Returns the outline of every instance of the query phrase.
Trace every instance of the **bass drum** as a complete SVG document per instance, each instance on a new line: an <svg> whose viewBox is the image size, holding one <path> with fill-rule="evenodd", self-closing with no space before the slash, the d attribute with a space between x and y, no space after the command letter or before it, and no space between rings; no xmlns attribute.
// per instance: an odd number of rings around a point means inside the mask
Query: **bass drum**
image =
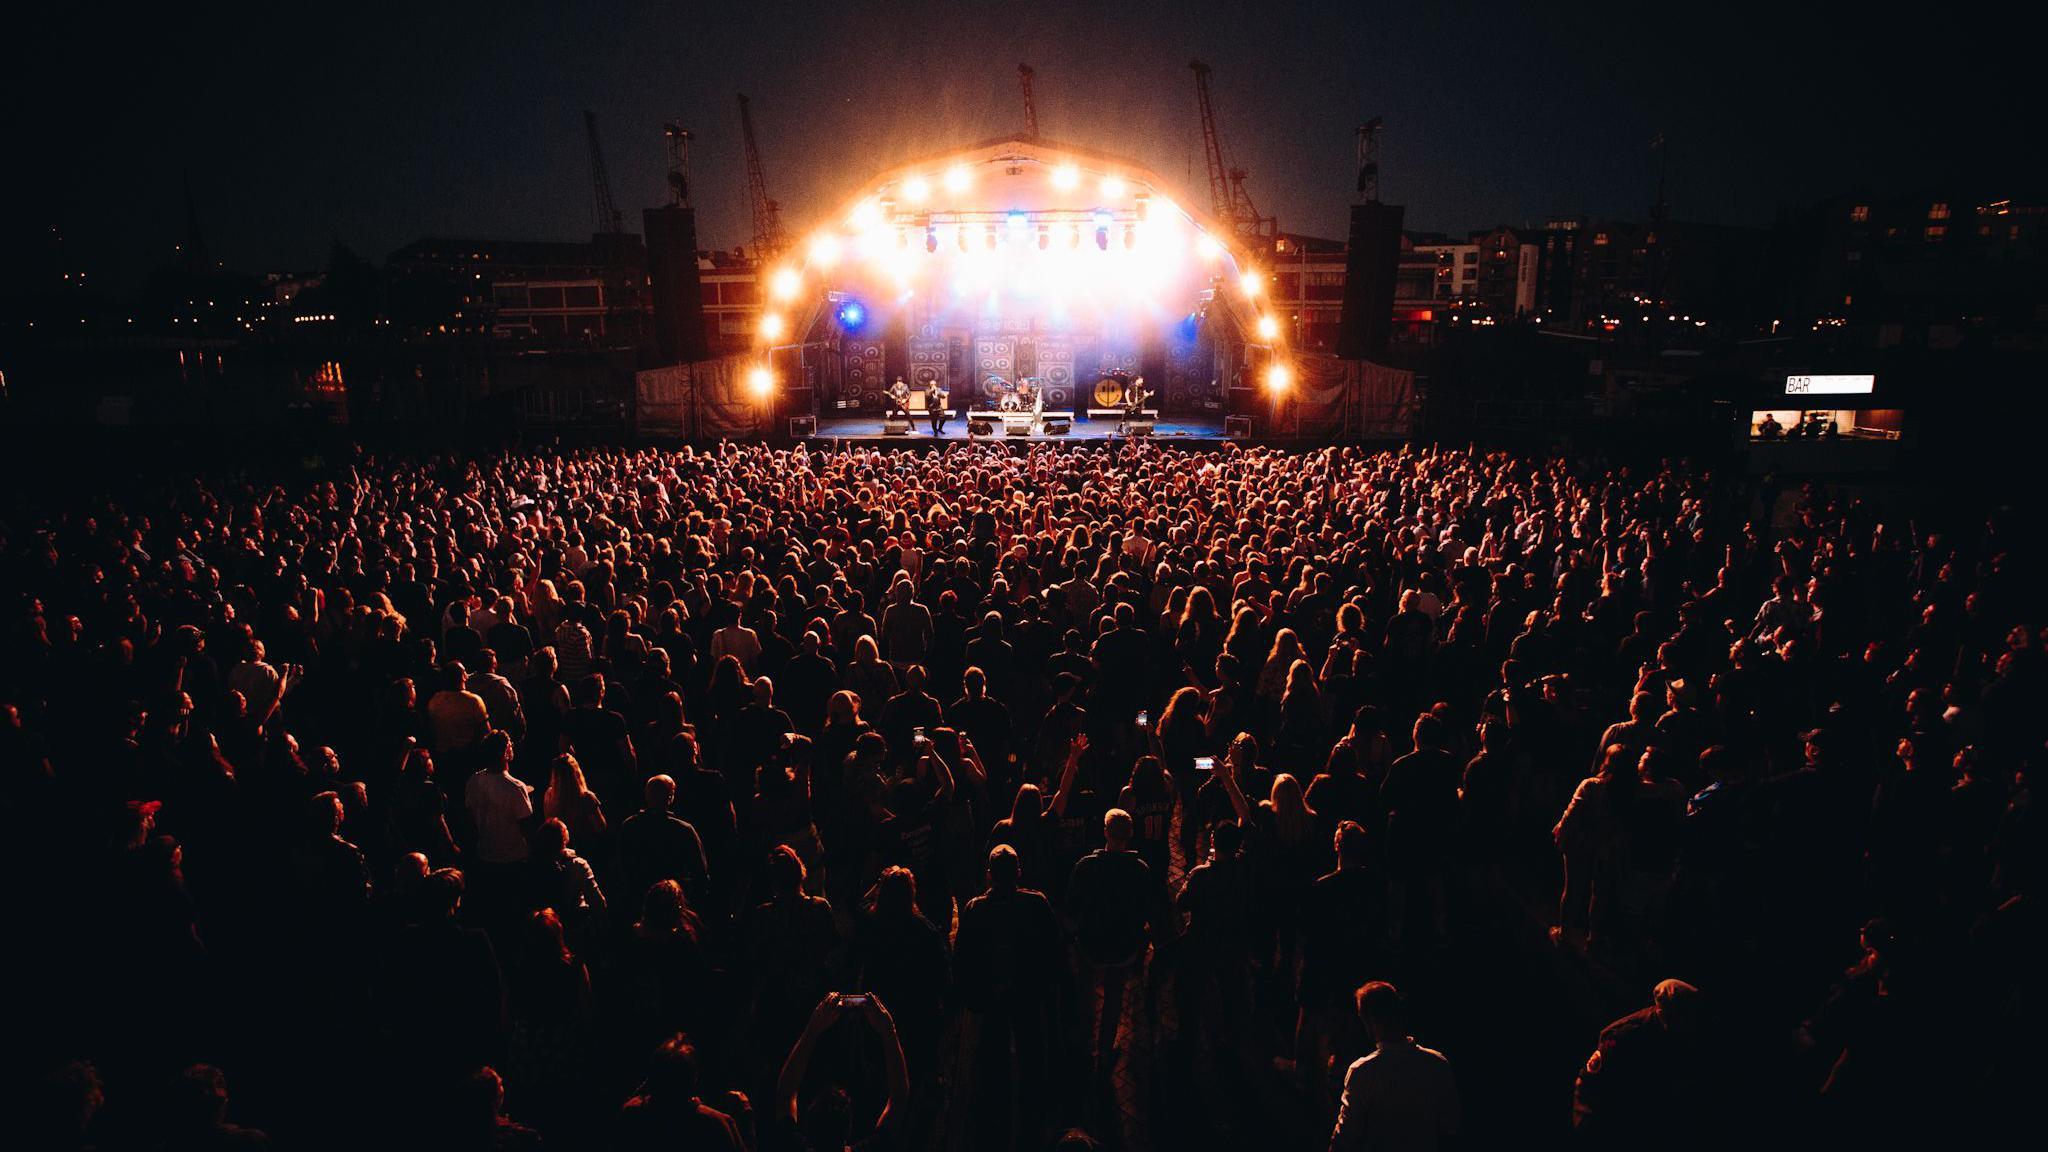
<svg viewBox="0 0 2048 1152"><path fill-rule="evenodd" d="M1113 408L1121 405L1125 392L1125 384L1120 378L1105 376L1096 382L1093 391L1096 408Z"/></svg>

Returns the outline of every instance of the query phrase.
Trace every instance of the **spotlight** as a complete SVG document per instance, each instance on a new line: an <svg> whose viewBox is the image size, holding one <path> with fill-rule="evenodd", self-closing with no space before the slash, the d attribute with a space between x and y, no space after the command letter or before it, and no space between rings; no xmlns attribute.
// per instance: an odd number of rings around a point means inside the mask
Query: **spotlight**
<svg viewBox="0 0 2048 1152"><path fill-rule="evenodd" d="M1203 258L1213 260L1219 257L1223 253L1223 248L1220 242L1210 234L1203 232L1198 235L1196 243L1197 251Z"/></svg>
<svg viewBox="0 0 2048 1152"><path fill-rule="evenodd" d="M1281 392L1290 387L1293 380L1293 374L1291 368L1285 363L1275 362L1266 369L1265 381L1269 389L1274 392Z"/></svg>
<svg viewBox="0 0 2048 1152"><path fill-rule="evenodd" d="M859 204L851 215L850 222L856 230L868 230L882 221L882 209L874 200L867 200Z"/></svg>
<svg viewBox="0 0 2048 1152"><path fill-rule="evenodd" d="M828 268L837 262L841 253L841 246L836 237L822 234L813 239L809 248L811 263Z"/></svg>
<svg viewBox="0 0 2048 1152"><path fill-rule="evenodd" d="M848 332L858 331L866 322L867 314L865 307L858 300L848 299L839 304L835 314L840 326Z"/></svg>
<svg viewBox="0 0 2048 1152"><path fill-rule="evenodd" d="M770 287L775 298L782 300L792 300L801 289L801 276L793 269L785 267L776 271L772 276Z"/></svg>
<svg viewBox="0 0 2048 1152"><path fill-rule="evenodd" d="M1240 279L1240 286L1245 295L1249 297L1256 297L1261 294L1264 286L1264 279L1256 270L1244 272Z"/></svg>
<svg viewBox="0 0 2048 1152"><path fill-rule="evenodd" d="M1052 177L1052 183L1055 188L1064 191L1073 189L1078 185L1080 177L1078 169L1073 164L1063 164L1053 170Z"/></svg>
<svg viewBox="0 0 2048 1152"><path fill-rule="evenodd" d="M921 204L929 198L930 192L930 186L927 180L920 176L914 176L904 183L903 192L906 199L912 203Z"/></svg>
<svg viewBox="0 0 2048 1152"><path fill-rule="evenodd" d="M1270 341L1278 337L1280 329L1279 324L1276 318L1270 315L1262 315L1257 322L1257 332L1262 339Z"/></svg>
<svg viewBox="0 0 2048 1152"><path fill-rule="evenodd" d="M762 316L759 327L759 333L764 339L773 340L781 338L786 330L786 321L779 313L768 312Z"/></svg>
<svg viewBox="0 0 2048 1152"><path fill-rule="evenodd" d="M1100 185L1101 192L1104 197L1111 200L1120 199L1126 192L1125 182L1114 174L1103 178Z"/></svg>
<svg viewBox="0 0 2048 1152"><path fill-rule="evenodd" d="M965 165L957 165L947 171L944 178L945 187L948 191L956 193L967 191L972 182L972 173Z"/></svg>
<svg viewBox="0 0 2048 1152"><path fill-rule="evenodd" d="M772 391L774 383L774 377L772 372L766 365L753 367L748 374L748 382L752 390L757 397L765 399Z"/></svg>

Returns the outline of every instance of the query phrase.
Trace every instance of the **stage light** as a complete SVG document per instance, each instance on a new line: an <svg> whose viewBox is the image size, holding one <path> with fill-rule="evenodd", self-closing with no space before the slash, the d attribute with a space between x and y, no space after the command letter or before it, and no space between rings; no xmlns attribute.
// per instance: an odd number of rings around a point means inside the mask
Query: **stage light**
<svg viewBox="0 0 2048 1152"><path fill-rule="evenodd" d="M903 189L905 198L912 203L921 204L929 198L930 192L930 186L927 180L920 176L914 176L905 182Z"/></svg>
<svg viewBox="0 0 2048 1152"><path fill-rule="evenodd" d="M829 268L837 262L841 254L841 245L837 238L831 235L821 234L812 240L809 250L810 259L812 263L822 268Z"/></svg>
<svg viewBox="0 0 2048 1152"><path fill-rule="evenodd" d="M1029 226L1029 216L1024 211L1012 211L1007 214L1006 219L1007 226L1013 235L1020 234Z"/></svg>
<svg viewBox="0 0 2048 1152"><path fill-rule="evenodd" d="M1198 253L1206 259L1212 260L1218 258L1223 252L1223 247L1217 239L1204 231L1198 235L1196 245Z"/></svg>
<svg viewBox="0 0 2048 1152"><path fill-rule="evenodd" d="M947 190L954 193L965 192L972 184L972 173L966 165L957 165L948 170L944 178L944 183Z"/></svg>
<svg viewBox="0 0 2048 1152"><path fill-rule="evenodd" d="M864 231L872 228L882 221L882 210L874 200L864 201L856 207L849 220L854 229Z"/></svg>
<svg viewBox="0 0 2048 1152"><path fill-rule="evenodd" d="M773 273L770 283L771 292L776 299L788 301L795 298L801 287L801 277L794 269L782 268Z"/></svg>
<svg viewBox="0 0 2048 1152"><path fill-rule="evenodd" d="M1100 186L1101 193L1104 197L1112 200L1119 199L1126 193L1126 185L1122 179L1114 175L1103 177Z"/></svg>
<svg viewBox="0 0 2048 1152"><path fill-rule="evenodd" d="M1113 220L1112 214L1105 210L1097 210L1093 215L1094 226L1099 230L1105 230L1111 227Z"/></svg>
<svg viewBox="0 0 2048 1152"><path fill-rule="evenodd" d="M1240 279L1240 285L1245 295L1249 297L1258 297L1264 289L1264 277L1255 270L1244 272Z"/></svg>
<svg viewBox="0 0 2048 1152"><path fill-rule="evenodd" d="M1291 386L1293 379L1292 369L1285 363L1275 362L1268 367L1265 374L1265 381L1270 391L1279 392L1284 391Z"/></svg>
<svg viewBox="0 0 2048 1152"><path fill-rule="evenodd" d="M858 331L866 322L867 314L865 307L858 300L848 299L840 303L835 314L840 326L848 332Z"/></svg>
<svg viewBox="0 0 2048 1152"><path fill-rule="evenodd" d="M786 321L779 313L768 312L761 317L759 328L760 335L765 339L774 340L781 338L786 332Z"/></svg>
<svg viewBox="0 0 2048 1152"><path fill-rule="evenodd" d="M756 397L765 399L772 391L774 384L774 377L772 372L766 365L753 367L748 374L748 382Z"/></svg>
<svg viewBox="0 0 2048 1152"><path fill-rule="evenodd" d="M1095 231L1095 243L1099 250L1107 251L1109 246L1109 228L1105 225L1098 225Z"/></svg>
<svg viewBox="0 0 2048 1152"><path fill-rule="evenodd" d="M1258 334L1262 339L1270 341L1274 339L1279 335L1280 327L1276 318L1270 315L1263 315L1258 320L1256 325Z"/></svg>
<svg viewBox="0 0 2048 1152"><path fill-rule="evenodd" d="M1055 168L1052 174L1052 183L1055 188L1064 191L1073 189L1078 185L1080 177L1079 171L1073 164L1064 164Z"/></svg>

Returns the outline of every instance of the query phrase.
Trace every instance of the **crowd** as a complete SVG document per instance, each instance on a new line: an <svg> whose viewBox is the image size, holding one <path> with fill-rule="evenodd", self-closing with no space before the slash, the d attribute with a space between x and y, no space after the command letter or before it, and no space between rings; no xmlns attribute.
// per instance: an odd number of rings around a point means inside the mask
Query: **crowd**
<svg viewBox="0 0 2048 1152"><path fill-rule="evenodd" d="M10 1127L30 1147L832 1148L1071 1149L1133 1145L1415 1149L1521 1141L1695 1147L1987 1125L2037 1081L2040 830L2029 790L2048 735L2037 537L1986 508L1771 487L1666 462L1636 469L1478 451L1060 446L907 451L730 446L358 460L313 476L171 475L105 492L18 490L0 498L0 766L15 912Z"/></svg>

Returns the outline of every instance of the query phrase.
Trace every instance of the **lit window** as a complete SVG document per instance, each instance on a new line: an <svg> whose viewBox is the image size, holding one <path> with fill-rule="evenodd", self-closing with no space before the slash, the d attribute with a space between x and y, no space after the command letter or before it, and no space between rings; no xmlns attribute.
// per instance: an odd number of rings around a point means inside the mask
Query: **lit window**
<svg viewBox="0 0 2048 1152"><path fill-rule="evenodd" d="M1601 232L1595 234L1594 239L1595 246L1606 246L1609 242L1608 234Z"/></svg>
<svg viewBox="0 0 2048 1152"><path fill-rule="evenodd" d="M1868 205L1856 205L1851 208L1850 217L1851 222L1864 223L1868 221L1870 210Z"/></svg>
<svg viewBox="0 0 2048 1152"><path fill-rule="evenodd" d="M1924 231L1925 239L1930 241L1941 239L1946 234L1946 227L1942 225L1928 225Z"/></svg>
<svg viewBox="0 0 2048 1152"><path fill-rule="evenodd" d="M1928 218L1935 220L1944 220L1949 218L1951 214L1949 205L1944 202L1936 202L1929 209Z"/></svg>

